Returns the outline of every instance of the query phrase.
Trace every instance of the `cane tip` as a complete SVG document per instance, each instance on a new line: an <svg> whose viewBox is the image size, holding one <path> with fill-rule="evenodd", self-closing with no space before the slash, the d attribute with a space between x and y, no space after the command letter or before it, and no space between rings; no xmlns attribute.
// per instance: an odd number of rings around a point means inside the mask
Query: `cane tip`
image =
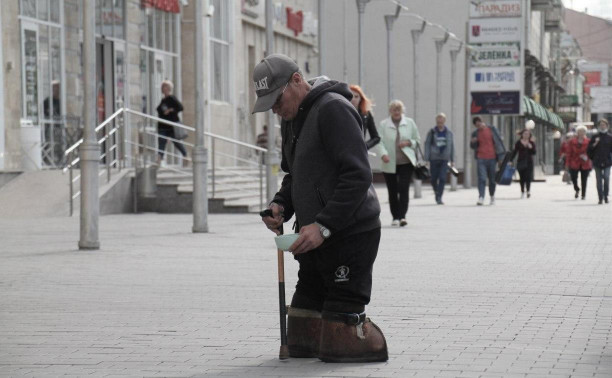
<svg viewBox="0 0 612 378"><path fill-rule="evenodd" d="M289 350L287 345L281 345L279 353L279 359L281 360L285 360L289 359Z"/></svg>

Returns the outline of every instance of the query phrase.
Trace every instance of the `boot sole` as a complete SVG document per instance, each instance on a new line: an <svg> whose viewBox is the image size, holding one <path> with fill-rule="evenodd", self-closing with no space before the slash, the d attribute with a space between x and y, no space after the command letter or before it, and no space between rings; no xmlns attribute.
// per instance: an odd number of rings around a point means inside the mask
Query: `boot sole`
<svg viewBox="0 0 612 378"><path fill-rule="evenodd" d="M317 358L319 353L315 352L301 349L289 346L289 356L293 358Z"/></svg>
<svg viewBox="0 0 612 378"><path fill-rule="evenodd" d="M317 357L322 361L328 363L344 363L367 362L386 362L388 359L388 354L384 353L386 354L368 356L354 357L344 357L322 356Z"/></svg>

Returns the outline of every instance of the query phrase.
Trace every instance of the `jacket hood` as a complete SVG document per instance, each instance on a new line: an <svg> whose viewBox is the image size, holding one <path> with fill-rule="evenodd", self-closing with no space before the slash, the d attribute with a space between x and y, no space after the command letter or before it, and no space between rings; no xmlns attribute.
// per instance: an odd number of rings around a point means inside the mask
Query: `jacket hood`
<svg viewBox="0 0 612 378"><path fill-rule="evenodd" d="M352 97L352 93L349 88L348 84L334 80L331 80L325 76L321 76L308 80L308 83L312 86L310 91L301 103L300 108L301 111L308 110L317 99L324 94L329 92L338 93L350 101Z"/></svg>

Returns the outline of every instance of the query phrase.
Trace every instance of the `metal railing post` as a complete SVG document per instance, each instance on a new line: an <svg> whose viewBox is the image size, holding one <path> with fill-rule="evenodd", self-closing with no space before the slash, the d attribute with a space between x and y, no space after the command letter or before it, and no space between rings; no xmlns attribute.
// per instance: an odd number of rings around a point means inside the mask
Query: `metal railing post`
<svg viewBox="0 0 612 378"><path fill-rule="evenodd" d="M69 216L71 217L73 214L73 190L74 192L73 185L73 167L71 163L69 170ZM72 156L72 152L69 156L70 159ZM71 161L72 159L68 160Z"/></svg>
<svg viewBox="0 0 612 378"><path fill-rule="evenodd" d="M106 136L105 147L105 159L107 174L107 182L110 182L111 176L111 161L110 150L111 152L110 145L111 140L110 129L110 123L108 123L104 128Z"/></svg>
<svg viewBox="0 0 612 378"><path fill-rule="evenodd" d="M212 154L211 158L212 170L212 198L215 198L215 180L216 182L215 175L215 139L211 137L211 142Z"/></svg>

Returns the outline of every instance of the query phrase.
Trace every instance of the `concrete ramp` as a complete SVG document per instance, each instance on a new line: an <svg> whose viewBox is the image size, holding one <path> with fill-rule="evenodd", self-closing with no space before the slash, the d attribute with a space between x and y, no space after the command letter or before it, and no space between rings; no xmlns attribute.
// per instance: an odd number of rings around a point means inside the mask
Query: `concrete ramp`
<svg viewBox="0 0 612 378"><path fill-rule="evenodd" d="M0 218L50 217L68 216L69 209L68 200L68 174L63 174L61 170L42 170L23 173L0 188Z"/></svg>

